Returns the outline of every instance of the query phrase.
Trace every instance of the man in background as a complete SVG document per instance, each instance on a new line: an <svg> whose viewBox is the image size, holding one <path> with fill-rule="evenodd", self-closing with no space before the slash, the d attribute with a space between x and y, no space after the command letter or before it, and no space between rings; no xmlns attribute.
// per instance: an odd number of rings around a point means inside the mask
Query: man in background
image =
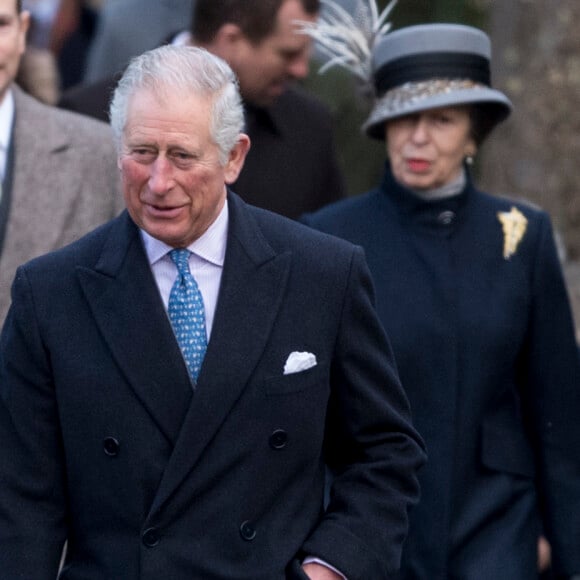
<svg viewBox="0 0 580 580"><path fill-rule="evenodd" d="M88 51L84 78L85 82L97 82L112 75L122 73L130 59L165 42L169 36L182 29L191 18L192 0L106 0L100 10L93 41Z"/></svg>
<svg viewBox="0 0 580 580"><path fill-rule="evenodd" d="M17 267L24 262L72 241L96 226L113 217L122 204L119 187L114 146L110 128L103 123L42 104L24 93L14 82L25 46L30 14L22 9L21 0L0 0L0 20L2 27L0 48L0 326L10 303L10 285Z"/></svg>
<svg viewBox="0 0 580 580"><path fill-rule="evenodd" d="M192 43L205 48L228 62L238 77L246 111L246 131L253 143L243 170L232 187L245 201L292 218L321 207L346 195L343 177L337 163L331 117L327 109L317 100L300 89L296 84L308 75L311 40L306 36L298 33L296 21L312 21L318 17L320 0L195 0L191 27ZM97 84L74 89L63 96L60 106L104 119L115 79L112 77Z"/></svg>

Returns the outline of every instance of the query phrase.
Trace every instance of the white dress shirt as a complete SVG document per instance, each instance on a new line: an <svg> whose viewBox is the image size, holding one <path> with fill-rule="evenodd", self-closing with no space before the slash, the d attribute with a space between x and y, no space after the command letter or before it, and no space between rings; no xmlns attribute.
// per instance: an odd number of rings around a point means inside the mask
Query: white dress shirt
<svg viewBox="0 0 580 580"><path fill-rule="evenodd" d="M192 252L189 259L190 270L197 283L203 299L206 319L206 328L208 343L210 338L218 297L226 249L229 217L227 201L221 212L205 233L186 248ZM146 253L164 305L167 311L170 292L177 276L177 268L167 253L174 248L140 230Z"/></svg>
<svg viewBox="0 0 580 580"><path fill-rule="evenodd" d="M11 90L9 89L6 94L0 105L0 185L3 180L6 171L7 153L9 148L12 135L12 130L14 115L14 98ZM0 201L2 194L2 189L0 186Z"/></svg>

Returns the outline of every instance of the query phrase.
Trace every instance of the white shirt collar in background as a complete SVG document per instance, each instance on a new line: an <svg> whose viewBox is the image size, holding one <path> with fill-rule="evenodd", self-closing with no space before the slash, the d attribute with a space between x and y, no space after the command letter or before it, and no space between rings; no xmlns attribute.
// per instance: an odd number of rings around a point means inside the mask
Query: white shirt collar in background
<svg viewBox="0 0 580 580"><path fill-rule="evenodd" d="M14 98L11 90L9 88L0 106L0 181L3 180L4 174L5 176L7 152L9 148L12 135L12 127L13 123L15 106L14 105Z"/></svg>
<svg viewBox="0 0 580 580"><path fill-rule="evenodd" d="M184 30L175 35L171 41L171 46L192 46L192 37L190 31Z"/></svg>

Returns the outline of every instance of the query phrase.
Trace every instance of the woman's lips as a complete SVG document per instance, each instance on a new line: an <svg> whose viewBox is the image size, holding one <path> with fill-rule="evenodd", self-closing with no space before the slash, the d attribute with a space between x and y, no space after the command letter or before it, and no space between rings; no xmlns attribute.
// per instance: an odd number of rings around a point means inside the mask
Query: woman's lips
<svg viewBox="0 0 580 580"><path fill-rule="evenodd" d="M411 158L406 160L407 165L410 170L416 173L424 173L428 171L431 165L429 161L422 159L415 158Z"/></svg>

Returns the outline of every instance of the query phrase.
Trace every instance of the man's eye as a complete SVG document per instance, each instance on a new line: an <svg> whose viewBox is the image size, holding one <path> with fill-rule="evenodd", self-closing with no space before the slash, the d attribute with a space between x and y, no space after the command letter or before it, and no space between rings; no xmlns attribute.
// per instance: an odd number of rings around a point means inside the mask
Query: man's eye
<svg viewBox="0 0 580 580"><path fill-rule="evenodd" d="M190 153L185 152L181 151L176 151L171 154L171 158L175 166L180 169L189 169L192 165L196 157Z"/></svg>
<svg viewBox="0 0 580 580"><path fill-rule="evenodd" d="M176 160L183 161L191 160L194 157L190 154L185 152L176 152L172 154Z"/></svg>
<svg viewBox="0 0 580 580"><path fill-rule="evenodd" d="M144 161L151 160L155 157L155 153L151 150L144 148L136 148L131 151L131 155L136 159L140 161Z"/></svg>

